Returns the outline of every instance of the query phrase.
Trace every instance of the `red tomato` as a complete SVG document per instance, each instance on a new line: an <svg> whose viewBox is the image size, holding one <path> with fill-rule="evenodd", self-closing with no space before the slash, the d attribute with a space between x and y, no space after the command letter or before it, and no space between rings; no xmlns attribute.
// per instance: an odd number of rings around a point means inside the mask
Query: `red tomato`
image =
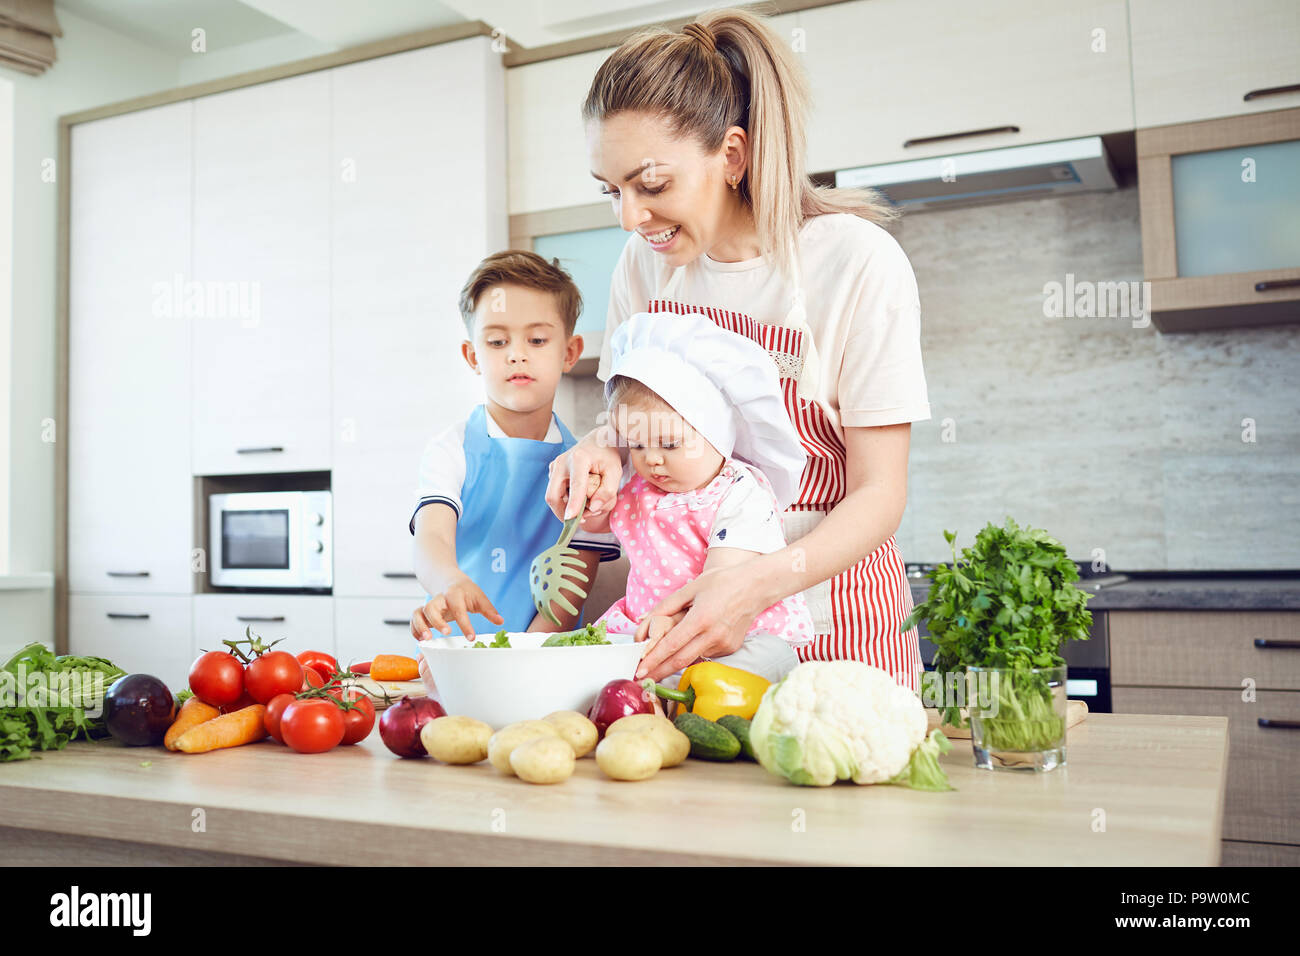
<svg viewBox="0 0 1300 956"><path fill-rule="evenodd" d="M244 691L239 700L227 705L223 705L219 710L223 713L230 713L260 702L253 699L247 691Z"/></svg>
<svg viewBox="0 0 1300 956"><path fill-rule="evenodd" d="M220 651L211 651L203 654L193 663L189 676L190 689L203 701L217 708L239 700L244 690L244 669L239 660L229 653Z"/></svg>
<svg viewBox="0 0 1300 956"><path fill-rule="evenodd" d="M355 744L365 739L373 729L376 719L376 715L373 704L369 696L361 691L350 689L344 693L344 700L357 704L357 708L341 711L345 728L342 745Z"/></svg>
<svg viewBox="0 0 1300 956"><path fill-rule="evenodd" d="M370 672L372 661L367 661L354 663L349 665L349 669L355 673L368 675Z"/></svg>
<svg viewBox="0 0 1300 956"><path fill-rule="evenodd" d="M296 698L290 693L282 693L272 698L266 706L264 717L264 724L270 736L280 743L284 743L280 728L284 711Z"/></svg>
<svg viewBox="0 0 1300 956"><path fill-rule="evenodd" d="M343 738L345 728L341 710L334 701L321 698L308 698L293 701L287 705L281 717L280 730L284 743L299 753L318 753L327 751L337 746Z"/></svg>
<svg viewBox="0 0 1300 956"><path fill-rule="evenodd" d="M315 669L310 667L302 667L303 681L300 690L304 691L310 688L315 688L322 687L325 681Z"/></svg>
<svg viewBox="0 0 1300 956"><path fill-rule="evenodd" d="M335 657L320 651L307 650L297 655L298 662L305 668L312 668L327 682L338 669L338 664Z"/></svg>
<svg viewBox="0 0 1300 956"><path fill-rule="evenodd" d="M294 693L301 688L303 680L303 668L294 656L285 651L272 651L262 655L251 662L245 669L245 686L248 692L258 703L265 704L280 693Z"/></svg>

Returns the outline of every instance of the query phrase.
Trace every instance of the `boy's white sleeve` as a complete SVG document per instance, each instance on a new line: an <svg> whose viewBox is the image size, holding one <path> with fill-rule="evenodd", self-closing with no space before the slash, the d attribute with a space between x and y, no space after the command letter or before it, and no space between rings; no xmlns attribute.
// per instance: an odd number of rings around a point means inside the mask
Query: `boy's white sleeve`
<svg viewBox="0 0 1300 956"><path fill-rule="evenodd" d="M786 546L780 515L776 511L774 500L752 475L745 473L725 494L716 512L708 543L709 547L728 547L765 554L780 550Z"/></svg>
<svg viewBox="0 0 1300 956"><path fill-rule="evenodd" d="M464 449L465 422L446 429L427 443L420 462L418 477L417 502L409 524L410 533L414 534L415 517L421 508L434 503L441 503L453 508L459 520L462 511L461 492L466 472Z"/></svg>
<svg viewBox="0 0 1300 956"><path fill-rule="evenodd" d="M621 547L616 537L612 532L603 534L589 533L579 530L571 541L570 547L579 550L587 550L597 552L602 563L615 560L621 555Z"/></svg>

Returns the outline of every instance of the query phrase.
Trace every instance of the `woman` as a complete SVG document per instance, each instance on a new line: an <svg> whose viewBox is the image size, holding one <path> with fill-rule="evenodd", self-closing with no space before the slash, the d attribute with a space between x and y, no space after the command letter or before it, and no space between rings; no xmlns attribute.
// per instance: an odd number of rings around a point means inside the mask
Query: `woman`
<svg viewBox="0 0 1300 956"><path fill-rule="evenodd" d="M919 300L910 263L882 224L895 215L870 192L815 188L805 173L806 78L785 43L759 17L731 8L704 14L677 35L658 28L629 38L601 65L583 107L591 166L629 238L613 276L606 343L618 325L639 311L701 312L720 325L756 340L771 353L781 375L785 406L809 457L794 504L783 515L789 547L747 561L740 585L707 572L659 603L652 614L688 613L647 652L637 676L666 677L695 661L732 654L761 610L802 591L813 613L817 638L798 654L802 660L858 659L879 667L919 693L921 666L916 632L898 629L913 605L894 536L905 506L910 423L930 418L919 344ZM567 494L594 473L601 482L583 512L589 520L613 506L624 464L611 431L603 424L552 463L546 501L560 518L582 506ZM608 345L597 375L609 377Z"/></svg>

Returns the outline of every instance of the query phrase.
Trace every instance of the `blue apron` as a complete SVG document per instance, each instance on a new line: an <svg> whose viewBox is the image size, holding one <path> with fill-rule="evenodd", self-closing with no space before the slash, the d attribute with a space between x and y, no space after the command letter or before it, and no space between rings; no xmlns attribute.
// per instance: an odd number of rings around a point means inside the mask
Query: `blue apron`
<svg viewBox="0 0 1300 956"><path fill-rule="evenodd" d="M577 443L574 437L553 412L562 440L558 443L519 438L488 436L486 406L478 405L467 420L464 439L466 471L461 491L462 512L457 522L456 549L458 567L480 587L504 619L507 631L524 632L537 613L530 593L528 573L533 558L556 543L563 526L544 501L551 460ZM478 634L493 634L500 628L480 614L470 614L470 621ZM453 635L461 630L453 623Z"/></svg>

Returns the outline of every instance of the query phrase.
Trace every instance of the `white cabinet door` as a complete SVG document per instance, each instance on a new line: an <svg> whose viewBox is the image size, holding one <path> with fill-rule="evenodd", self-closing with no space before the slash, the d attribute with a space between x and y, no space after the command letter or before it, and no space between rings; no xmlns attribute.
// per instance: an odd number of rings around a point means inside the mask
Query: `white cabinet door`
<svg viewBox="0 0 1300 956"><path fill-rule="evenodd" d="M412 539L407 527L416 500L417 467L426 440L482 402L481 385L459 356L466 333L457 308L458 291L482 257L506 246L503 69L487 38L477 37L336 68L333 72L332 300L334 444L334 594L360 596L423 595L411 574Z"/></svg>
<svg viewBox="0 0 1300 956"><path fill-rule="evenodd" d="M371 660L378 654L399 654L407 656L418 656L418 645L410 633L410 619L413 612L420 604L420 599L390 598L335 598L335 640L338 659L341 665L351 662Z"/></svg>
<svg viewBox="0 0 1300 956"><path fill-rule="evenodd" d="M334 654L333 598L326 595L284 595L260 594L199 594L194 596L194 628L195 652L226 649L221 641L243 639L247 628L267 642L283 639L283 644L277 647L295 655L305 650L318 650Z"/></svg>
<svg viewBox="0 0 1300 956"><path fill-rule="evenodd" d="M69 587L74 592L189 593L191 589L192 507L189 394L190 384L189 324L178 292L190 273L190 150L192 103L182 102L78 125L72 128L69 289L69 499L68 503Z"/></svg>
<svg viewBox="0 0 1300 956"><path fill-rule="evenodd" d="M330 464L329 231L329 71L321 71L194 100L194 289L193 394L195 475L328 469Z"/></svg>
<svg viewBox="0 0 1300 956"><path fill-rule="evenodd" d="M1300 2L1289 0L1130 0L1135 115L1137 128L1191 122L1216 117L1300 107L1300 90L1260 96L1247 101L1243 97L1255 91L1300 84Z"/></svg>
<svg viewBox="0 0 1300 956"><path fill-rule="evenodd" d="M191 636L191 596L168 596L84 595L72 594L69 598L69 653L103 657L130 673L146 673L162 679L174 693L188 686L188 674L194 658Z"/></svg>
<svg viewBox="0 0 1300 956"><path fill-rule="evenodd" d="M814 111L809 130L809 170L827 170L1064 139L1131 129L1133 125L1127 8L1124 0L1044 3L1039 0L988 0L978 4L963 0L857 0L798 12L800 54L811 81ZM904 145L910 141L1003 127L1019 130Z"/></svg>

